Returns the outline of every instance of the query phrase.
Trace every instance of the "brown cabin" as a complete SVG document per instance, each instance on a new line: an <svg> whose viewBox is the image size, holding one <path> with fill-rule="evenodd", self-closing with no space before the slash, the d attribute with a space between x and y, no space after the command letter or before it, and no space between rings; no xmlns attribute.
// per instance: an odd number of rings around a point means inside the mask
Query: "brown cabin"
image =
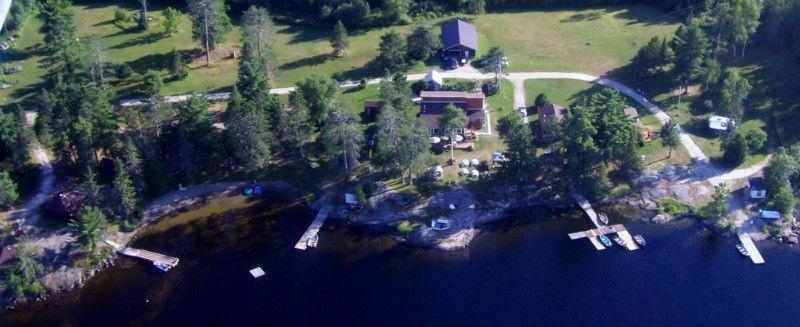
<svg viewBox="0 0 800 327"><path fill-rule="evenodd" d="M432 135L436 134L439 128L438 122L446 106L451 104L462 109L468 118L468 124L463 128L467 129L480 130L483 126L486 117L485 110L485 95L481 92L434 91L421 91L420 95L421 99L420 104L420 115L428 124Z"/></svg>

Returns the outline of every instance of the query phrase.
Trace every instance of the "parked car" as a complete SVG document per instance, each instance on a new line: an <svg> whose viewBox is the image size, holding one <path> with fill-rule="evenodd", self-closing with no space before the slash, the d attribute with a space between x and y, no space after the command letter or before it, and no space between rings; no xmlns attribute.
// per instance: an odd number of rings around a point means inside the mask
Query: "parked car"
<svg viewBox="0 0 800 327"><path fill-rule="evenodd" d="M526 107L520 107L519 106L518 111L523 118L526 117L527 117L527 111Z"/></svg>
<svg viewBox="0 0 800 327"><path fill-rule="evenodd" d="M445 69L451 70L453 69L457 69L459 66L457 59L449 58L445 60Z"/></svg>

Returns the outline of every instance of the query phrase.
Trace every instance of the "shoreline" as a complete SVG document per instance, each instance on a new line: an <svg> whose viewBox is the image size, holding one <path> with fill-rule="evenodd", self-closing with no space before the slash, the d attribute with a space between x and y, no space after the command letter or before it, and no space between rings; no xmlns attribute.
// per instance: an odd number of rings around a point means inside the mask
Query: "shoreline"
<svg viewBox="0 0 800 327"><path fill-rule="evenodd" d="M211 200L238 195L243 187L250 182L237 181L197 185L168 193L154 200L146 207L144 216L135 229L129 232L118 232L105 238L113 241L124 247L130 242L145 228L166 219L182 211L189 211L202 206ZM45 269L46 273L40 279L47 290L42 294L35 297L27 297L14 300L10 300L3 296L2 301L3 310L10 310L24 304L46 300L50 297L65 292L75 290L84 286L89 279L108 268L114 266L120 257L115 251L111 250L111 253L96 266L88 270L77 267L66 265L75 261L64 262ZM258 182L266 193L281 193L298 199L307 193L287 182L279 181ZM57 250L73 252L69 248L73 240L69 237L62 237L63 242L67 243ZM50 237L66 233L65 227L50 233ZM103 248L109 246L104 244Z"/></svg>

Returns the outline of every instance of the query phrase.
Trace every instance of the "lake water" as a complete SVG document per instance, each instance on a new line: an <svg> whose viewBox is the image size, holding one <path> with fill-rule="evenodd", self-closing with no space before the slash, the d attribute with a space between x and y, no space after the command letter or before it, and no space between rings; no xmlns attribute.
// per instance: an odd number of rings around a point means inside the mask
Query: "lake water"
<svg viewBox="0 0 800 327"><path fill-rule="evenodd" d="M466 251L446 252L399 245L380 231L342 226L326 227L321 233L319 248L300 253L292 247L314 215L306 208L271 210L256 202L245 209L228 210L242 205L243 199L213 200L209 207L172 217L147 229L132 245L181 257L181 264L168 273L161 273L146 264L126 259L94 278L84 288L1 314L1 326L117 326L136 325L207 326L300 325L337 326L367 325L376 326L409 325L506 326L630 326L797 325L800 318L796 296L800 290L800 250L759 243L768 264L756 267L737 253L731 240L713 235L688 222L659 226L626 221L627 228L648 238L648 247L632 253L617 247L599 253L586 240L570 241L565 234L590 227L588 220L578 215L557 214L535 210L517 215L516 219L492 225L479 235ZM247 270L261 265L268 275L260 279L252 279Z"/></svg>

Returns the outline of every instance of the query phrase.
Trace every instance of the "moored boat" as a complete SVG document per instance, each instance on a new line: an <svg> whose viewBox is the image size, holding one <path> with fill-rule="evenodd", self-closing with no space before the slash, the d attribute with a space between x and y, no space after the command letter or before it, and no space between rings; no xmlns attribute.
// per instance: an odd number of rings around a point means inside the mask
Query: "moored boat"
<svg viewBox="0 0 800 327"><path fill-rule="evenodd" d="M619 246L626 247L627 244L626 243L622 238L618 236L614 236L613 239L613 241L619 245Z"/></svg>
<svg viewBox="0 0 800 327"><path fill-rule="evenodd" d="M609 247L613 246L613 244L609 238L605 235L599 235L598 238L605 246Z"/></svg>
<svg viewBox="0 0 800 327"><path fill-rule="evenodd" d="M307 246L311 248L315 248L317 245L319 239L319 235L315 235L310 238L309 238L307 242Z"/></svg>
<svg viewBox="0 0 800 327"><path fill-rule="evenodd" d="M600 213L598 216L600 221L605 225L608 225L609 221L608 217L604 213Z"/></svg>
<svg viewBox="0 0 800 327"><path fill-rule="evenodd" d="M749 254L747 250L740 244L737 243L736 246L737 249L740 254L747 257Z"/></svg>
<svg viewBox="0 0 800 327"><path fill-rule="evenodd" d="M164 272L168 272L169 270L173 268L173 266L168 264L163 263L153 262L153 265L160 270Z"/></svg>
<svg viewBox="0 0 800 327"><path fill-rule="evenodd" d="M646 245L646 241L642 235L638 234L635 234L633 238L635 242L641 246L645 246Z"/></svg>

